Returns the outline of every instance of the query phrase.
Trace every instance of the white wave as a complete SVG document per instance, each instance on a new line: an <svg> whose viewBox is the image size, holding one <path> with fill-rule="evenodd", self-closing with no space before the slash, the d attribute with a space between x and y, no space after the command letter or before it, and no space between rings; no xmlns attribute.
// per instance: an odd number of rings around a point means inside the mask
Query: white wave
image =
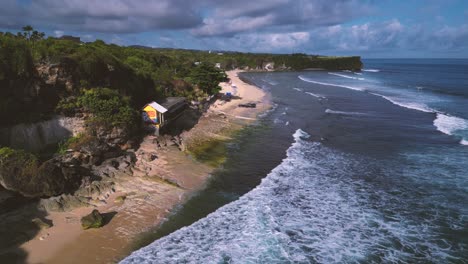
<svg viewBox="0 0 468 264"><path fill-rule="evenodd" d="M369 72L380 72L380 70L378 69L362 69L362 71Z"/></svg>
<svg viewBox="0 0 468 264"><path fill-rule="evenodd" d="M416 110L428 113L436 113L437 111L431 108L424 104L415 102L404 102L403 100L396 97L386 96L376 93L370 93L372 94L383 98L387 100L396 105L406 108L414 110Z"/></svg>
<svg viewBox="0 0 468 264"><path fill-rule="evenodd" d="M304 77L300 75L298 78L306 82L313 83L321 85L330 86L340 87L354 90L359 91L365 91L365 89L360 87L356 87L344 85L335 84L322 82L315 81L308 78Z"/></svg>
<svg viewBox="0 0 468 264"><path fill-rule="evenodd" d="M259 118L263 118L267 116L271 113L277 109L278 105L279 104L273 104L273 105L270 109L259 115L258 116Z"/></svg>
<svg viewBox="0 0 468 264"><path fill-rule="evenodd" d="M337 111L329 109L326 109L325 112L329 114L346 115L367 115L369 114L358 112L353 112Z"/></svg>
<svg viewBox="0 0 468 264"><path fill-rule="evenodd" d="M361 73L357 72L353 72L354 74L359 75L364 75Z"/></svg>
<svg viewBox="0 0 468 264"><path fill-rule="evenodd" d="M391 220L387 220L377 208L386 205L378 203L389 200L385 193L379 193L378 199L372 198L374 187L348 176L351 171L360 168L366 169L365 162L328 148L320 144L307 141L308 134L299 129L293 135L295 141L287 151L287 157L261 181L258 186L235 201L222 207L191 225L178 230L133 253L122 261L123 264L144 263L319 263L355 263L368 262L371 258L375 263L387 262L398 263L407 262L413 258L425 262L422 257L427 256L427 260L438 262L443 259L444 249L430 241L430 237L434 235L427 223L411 222L397 214ZM377 199L378 204L371 204Z"/></svg>
<svg viewBox="0 0 468 264"><path fill-rule="evenodd" d="M285 124L287 127L289 125L289 121L288 120Z"/></svg>
<svg viewBox="0 0 468 264"><path fill-rule="evenodd" d="M440 131L445 134L457 137L461 137L462 139L459 143L463 145L468 145L467 139L465 139L463 134L468 134L468 120L461 118L445 114L433 109L422 103L412 102L405 102L404 99L389 96L385 96L380 94L374 93L370 93L383 98L389 101L394 104L405 108L419 111L428 113L432 113L437 114L436 118L433 122L434 126Z"/></svg>
<svg viewBox="0 0 468 264"><path fill-rule="evenodd" d="M437 113L437 117L434 121L434 126L440 131L448 135L463 137L458 133L464 133L462 132L468 130L468 120L461 118L440 113ZM466 145L466 142L468 139L463 138L460 144Z"/></svg>
<svg viewBox="0 0 468 264"><path fill-rule="evenodd" d="M335 73L331 72L328 72L328 74L341 77L350 79L359 80L366 80L363 78L354 77L342 74Z"/></svg>
<svg viewBox="0 0 468 264"><path fill-rule="evenodd" d="M271 85L275 86L279 83L271 80L262 79L262 81L263 81Z"/></svg>
<svg viewBox="0 0 468 264"><path fill-rule="evenodd" d="M300 92L304 91L300 88L292 88L295 90Z"/></svg>
<svg viewBox="0 0 468 264"><path fill-rule="evenodd" d="M293 135L293 137L296 142L296 144L299 140L303 139L306 139L310 137L310 135L306 132L301 129L297 129Z"/></svg>
<svg viewBox="0 0 468 264"><path fill-rule="evenodd" d="M324 96L320 95L309 92L305 92L305 93L317 98L327 98Z"/></svg>

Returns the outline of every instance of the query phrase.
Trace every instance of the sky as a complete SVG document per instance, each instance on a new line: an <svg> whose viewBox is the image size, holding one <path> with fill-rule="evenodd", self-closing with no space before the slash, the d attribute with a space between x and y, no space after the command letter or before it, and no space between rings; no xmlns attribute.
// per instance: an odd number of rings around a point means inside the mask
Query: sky
<svg viewBox="0 0 468 264"><path fill-rule="evenodd" d="M468 0L106 0L0 0L0 31L18 31L25 25L30 25L50 36L72 35L81 37L82 41L92 41L99 39L120 45L142 45L152 47L164 47L209 50L225 50L247 52L288 53L301 53L331 55L358 55L364 58L468 58Z"/></svg>

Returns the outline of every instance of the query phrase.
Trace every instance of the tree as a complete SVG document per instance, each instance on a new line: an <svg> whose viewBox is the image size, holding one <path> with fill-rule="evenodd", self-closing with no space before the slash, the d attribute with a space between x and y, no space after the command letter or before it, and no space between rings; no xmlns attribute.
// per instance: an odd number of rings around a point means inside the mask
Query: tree
<svg viewBox="0 0 468 264"><path fill-rule="evenodd" d="M32 26L30 25L26 25L28 26L25 26L21 29L25 32L24 33L28 40L29 40L31 36L31 32L34 30Z"/></svg>
<svg viewBox="0 0 468 264"><path fill-rule="evenodd" d="M209 94L214 94L220 91L219 83L226 80L227 77L225 73L207 64L201 64L200 66L194 67L190 73L189 78L192 83L196 85L206 93Z"/></svg>

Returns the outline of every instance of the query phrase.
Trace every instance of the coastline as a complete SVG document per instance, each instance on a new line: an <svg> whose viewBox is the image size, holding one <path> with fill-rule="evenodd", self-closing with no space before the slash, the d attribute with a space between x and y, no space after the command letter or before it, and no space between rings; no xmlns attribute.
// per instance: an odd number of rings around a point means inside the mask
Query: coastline
<svg viewBox="0 0 468 264"><path fill-rule="evenodd" d="M191 156L179 150L177 146L169 146L163 150L156 150L158 157L151 166L151 175L141 177L119 176L116 182L116 192L107 199L107 204L93 208L79 208L70 212L58 213L49 213L45 219L53 221L53 226L48 229L41 230L35 238L23 244L20 248L27 252L27 263L63 263L65 259L67 263L110 263L115 262L131 253L130 246L133 240L146 231L159 225L182 204L199 191L203 190L209 179L211 174L223 161L218 161L213 164L199 161L191 157L210 150L202 147L214 141L228 141L232 134L255 121L258 115L268 110L271 106L269 94L257 87L244 82L237 76L240 71L235 70L226 72L232 83L221 83L222 93L231 92L234 97L230 102L217 100L200 119L197 125L189 131L184 132L181 136ZM97 209L106 215L107 224L103 228L88 230L81 230L79 219L93 210ZM155 149L154 137L147 136L137 152L143 149ZM240 108L238 104L257 103L257 108ZM123 202L115 198L122 195L126 197ZM232 84L236 86L233 90Z"/></svg>

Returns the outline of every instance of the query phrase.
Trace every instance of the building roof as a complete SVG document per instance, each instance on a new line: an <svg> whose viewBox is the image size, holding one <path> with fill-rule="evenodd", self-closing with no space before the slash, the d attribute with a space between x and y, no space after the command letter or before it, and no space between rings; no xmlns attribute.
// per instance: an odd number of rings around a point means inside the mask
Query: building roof
<svg viewBox="0 0 468 264"><path fill-rule="evenodd" d="M186 104L186 98L184 97L168 97L159 103L159 104L170 111L175 110L180 107Z"/></svg>
<svg viewBox="0 0 468 264"><path fill-rule="evenodd" d="M168 109L167 109L163 106L153 101L154 102L152 102L148 104L146 104L150 106L159 112L162 113L164 113L168 111Z"/></svg>

